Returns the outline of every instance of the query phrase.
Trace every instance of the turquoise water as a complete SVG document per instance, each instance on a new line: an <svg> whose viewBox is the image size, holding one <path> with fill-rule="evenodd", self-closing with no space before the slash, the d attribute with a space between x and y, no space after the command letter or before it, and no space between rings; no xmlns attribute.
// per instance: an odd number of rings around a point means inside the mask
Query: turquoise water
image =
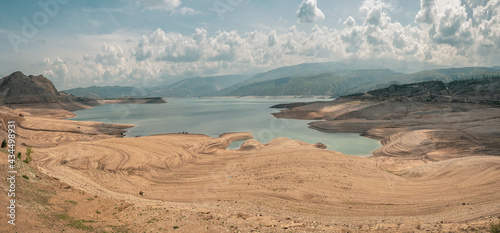
<svg viewBox="0 0 500 233"><path fill-rule="evenodd" d="M311 143L320 142L328 146L329 150L339 151L345 154L364 156L370 156L372 151L380 147L380 143L376 140L361 137L358 133L326 133L310 129L307 124L311 120L294 120L274 118L271 114L280 110L268 108L275 104L284 103L317 101L317 99L275 98L270 99L264 98L225 98L185 99L168 99L166 104L115 104L98 106L94 108L76 111L77 116L72 120L112 123L134 124L137 126L129 129L125 136L144 136L157 134L182 132L206 134L215 137L226 132L252 132L255 138L261 142L266 143L277 137L286 137ZM237 149L243 142L233 142L229 149Z"/></svg>

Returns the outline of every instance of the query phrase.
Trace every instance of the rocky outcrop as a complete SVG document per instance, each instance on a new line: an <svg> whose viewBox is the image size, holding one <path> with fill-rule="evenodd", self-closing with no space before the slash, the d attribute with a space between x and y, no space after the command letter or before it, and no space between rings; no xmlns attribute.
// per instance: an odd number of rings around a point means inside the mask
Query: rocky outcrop
<svg viewBox="0 0 500 233"><path fill-rule="evenodd" d="M448 83L444 83L440 81L429 81L425 82L401 85L392 85L386 88L369 91L364 94L358 94L341 97L340 99L363 100L373 100L377 101L390 100L401 102L427 102L450 103L463 103L486 104L496 106L500 106L500 95L498 91L500 88L500 77L492 77L494 78L473 79L456 81Z"/></svg>
<svg viewBox="0 0 500 233"><path fill-rule="evenodd" d="M37 76L32 75L28 76L19 71L17 71L1 79L0 80L0 104L6 105L17 104L58 104L67 105L70 109L74 105L82 104L90 106L99 105L95 100L86 98L76 97L66 93L57 91L57 90L51 81L41 75Z"/></svg>

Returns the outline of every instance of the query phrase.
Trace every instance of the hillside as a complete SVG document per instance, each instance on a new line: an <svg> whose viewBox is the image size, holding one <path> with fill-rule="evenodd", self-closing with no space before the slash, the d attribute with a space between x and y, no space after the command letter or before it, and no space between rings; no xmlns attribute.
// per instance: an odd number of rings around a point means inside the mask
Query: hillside
<svg viewBox="0 0 500 233"><path fill-rule="evenodd" d="M75 96L83 97L88 98L102 99L111 98L134 97L139 97L140 93L134 87L112 86L103 86L105 87L91 86L93 87L80 88L76 88L63 91Z"/></svg>
<svg viewBox="0 0 500 233"><path fill-rule="evenodd" d="M357 94L340 98L340 99L345 98L365 100L376 100L380 101L389 100L394 100L402 102L410 101L421 102L440 102L465 103L486 104L496 106L500 106L500 75L499 77L463 80L459 80L447 83L440 81L429 81L417 83L401 85L392 85L386 88L369 91L365 94Z"/></svg>
<svg viewBox="0 0 500 233"><path fill-rule="evenodd" d="M334 97L373 90L387 87L394 84L403 84L433 80L445 82L474 78L485 78L494 76L500 74L500 69L495 68L477 67L456 68L431 70L408 74L399 73L386 69L353 69L348 66L341 67L338 63L330 63L332 71L316 74L312 70L306 75L297 75L279 76L286 73L292 73L285 70L294 71L297 67L286 67L265 73L257 75L246 81L223 90L219 94L227 96L250 96L309 95L330 95Z"/></svg>
<svg viewBox="0 0 500 233"><path fill-rule="evenodd" d="M326 73L315 75L292 77L288 77L272 80L254 83L237 89L234 91L226 94L232 96L263 96L308 95L331 95L335 96L347 93L352 89L361 86L368 85L376 81L395 74L397 74L389 70L358 70L356 71L349 71L341 73Z"/></svg>
<svg viewBox="0 0 500 233"><path fill-rule="evenodd" d="M57 91L57 90L50 80L42 76L32 76L34 75L27 76L18 71L11 74L5 77L0 80L0 104L6 105L9 104L36 104L69 103L91 105L98 105L95 100L86 98L76 97L66 93Z"/></svg>
<svg viewBox="0 0 500 233"><path fill-rule="evenodd" d="M213 96L218 92L230 86L242 82L250 77L246 75L225 75L223 76L197 77L186 79L164 87L159 87L152 91L151 91L150 95L168 97L200 97Z"/></svg>
<svg viewBox="0 0 500 233"><path fill-rule="evenodd" d="M150 89L145 93L138 91L132 87L98 87L78 88L65 91L76 96L91 98L155 97L200 97L223 96L293 96L326 95L334 97L356 93L363 93L368 91L387 87L394 84L404 84L434 80L445 82L474 78L486 78L500 74L500 67L469 67L427 70L408 74L402 73L397 70L408 70L408 68L400 69L374 69L375 65L370 63L348 61L344 62L316 63L308 63L278 68L250 77L246 75L232 75L205 77L195 77L179 81L175 83ZM401 62L393 64L380 65L377 67L394 67L398 64L409 66Z"/></svg>
<svg viewBox="0 0 500 233"><path fill-rule="evenodd" d="M0 79L0 105L36 105L39 107L44 107L54 109L64 109L69 111L73 111L88 108L94 106L113 103L113 104L130 103L166 103L163 99L158 97L142 98L135 98L131 97L123 98L108 98L105 100L101 99L87 98L74 96L65 92L59 92L50 80L42 76L27 76L18 71L13 73L10 75ZM109 91L114 89L102 88L95 88L103 90Z"/></svg>

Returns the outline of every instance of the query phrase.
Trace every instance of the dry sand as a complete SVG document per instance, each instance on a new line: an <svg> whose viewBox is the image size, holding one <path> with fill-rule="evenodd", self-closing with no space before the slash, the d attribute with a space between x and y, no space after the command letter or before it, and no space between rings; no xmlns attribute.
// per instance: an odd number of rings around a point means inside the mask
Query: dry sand
<svg viewBox="0 0 500 233"><path fill-rule="evenodd" d="M106 232L338 232L376 231L381 232L448 232L480 230L485 231L491 222L497 223L500 213L500 156L433 156L440 159L413 159L414 151L408 151L408 156L398 157L397 153L414 148L425 150L434 131L423 128L416 130L400 130L365 127L372 137L389 138L379 153L394 155L363 158L317 148L319 146L280 137L265 145L250 139L239 151L224 150L231 141L252 138L249 133L233 133L214 138L203 135L169 134L135 138L121 138L121 130L131 126L61 120L53 116L67 116L72 114L63 110L47 112L28 108L14 110L2 108L2 119L16 118L19 123L19 143L35 147L34 161L28 166L21 162L18 171L30 179L19 178L19 218L15 229L6 224L5 215L0 225L0 231L37 232L83 232L87 231ZM346 107L339 106L314 112L310 105L307 114L312 118L331 116L344 108L361 109L357 102ZM443 153L451 148L432 148L435 153ZM7 205L7 195L1 195L2 207ZM339 125L319 125L325 129ZM17 115L22 111L26 116L21 119ZM6 191L6 184L2 181L1 188ZM1 136L6 137L4 129Z"/></svg>

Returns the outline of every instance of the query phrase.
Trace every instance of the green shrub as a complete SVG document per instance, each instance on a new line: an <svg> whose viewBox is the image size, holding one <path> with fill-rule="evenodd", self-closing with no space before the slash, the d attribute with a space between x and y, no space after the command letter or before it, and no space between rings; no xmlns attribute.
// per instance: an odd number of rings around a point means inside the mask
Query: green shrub
<svg viewBox="0 0 500 233"><path fill-rule="evenodd" d="M1 144L1 148L5 148L7 145L7 141L4 139Z"/></svg>
<svg viewBox="0 0 500 233"><path fill-rule="evenodd" d="M18 159L21 159L22 155L21 151L20 153L19 151L17 155Z"/></svg>
<svg viewBox="0 0 500 233"><path fill-rule="evenodd" d="M500 233L500 220L498 224L495 224L491 223L490 226L490 232L493 233Z"/></svg>
<svg viewBox="0 0 500 233"><path fill-rule="evenodd" d="M29 147L27 148L26 157L24 161L25 163L30 164L28 163L32 161L32 159L31 154L34 153L34 152L31 147Z"/></svg>

